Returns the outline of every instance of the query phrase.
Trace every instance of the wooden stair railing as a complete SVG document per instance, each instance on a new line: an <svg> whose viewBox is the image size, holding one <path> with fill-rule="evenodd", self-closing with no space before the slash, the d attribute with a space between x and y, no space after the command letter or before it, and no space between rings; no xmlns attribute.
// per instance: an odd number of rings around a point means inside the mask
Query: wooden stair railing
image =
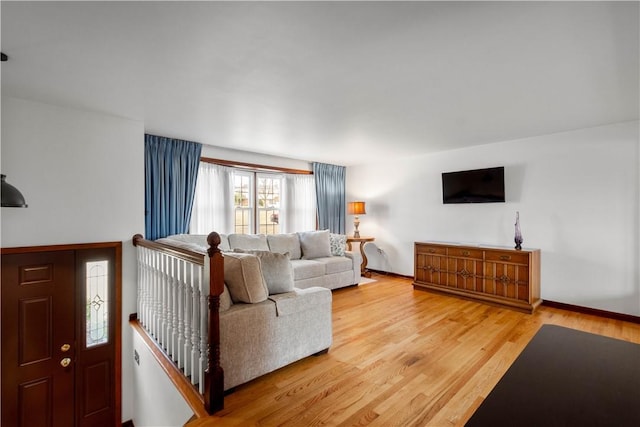
<svg viewBox="0 0 640 427"><path fill-rule="evenodd" d="M221 252L218 247L221 241L219 234L214 231L207 236L209 263L210 284L208 301L209 313L208 348L208 365L205 376L205 407L210 414L223 409L224 405L224 375L223 370L220 364L220 342L219 309L220 296L224 290L224 260Z"/></svg>
<svg viewBox="0 0 640 427"><path fill-rule="evenodd" d="M215 231L207 236L208 249L207 255L154 241L145 240L141 234L133 235L133 245L137 247L138 259L138 319L140 324L162 351L176 366L185 378L195 386L203 397L204 406L209 415L224 408L224 375L220 360L219 308L220 296L224 289L224 259L219 249L220 237ZM203 412L194 410L196 414Z"/></svg>

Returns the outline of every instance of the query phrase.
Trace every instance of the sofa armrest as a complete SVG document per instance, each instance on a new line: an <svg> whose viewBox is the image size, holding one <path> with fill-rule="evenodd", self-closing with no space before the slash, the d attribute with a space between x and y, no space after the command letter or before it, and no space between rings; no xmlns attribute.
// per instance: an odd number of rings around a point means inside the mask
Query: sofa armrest
<svg viewBox="0 0 640 427"><path fill-rule="evenodd" d="M360 266L362 262L362 257L360 253L355 251L345 251L345 256L353 260L354 266L357 266L359 271Z"/></svg>
<svg viewBox="0 0 640 427"><path fill-rule="evenodd" d="M352 283L355 285L359 284L361 277L361 272L362 256L360 252L350 251L345 251L345 256L353 261L352 267L353 275Z"/></svg>

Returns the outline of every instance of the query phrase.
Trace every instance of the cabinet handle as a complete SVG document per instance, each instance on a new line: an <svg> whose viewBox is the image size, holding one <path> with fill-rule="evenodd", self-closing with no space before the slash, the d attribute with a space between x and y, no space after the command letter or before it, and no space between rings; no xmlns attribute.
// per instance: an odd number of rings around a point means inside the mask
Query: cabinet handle
<svg viewBox="0 0 640 427"><path fill-rule="evenodd" d="M434 253L436 252L435 249L431 248L429 248L428 251L430 253Z"/></svg>
<svg viewBox="0 0 640 427"><path fill-rule="evenodd" d="M465 256L469 256L470 254L470 252L468 251L462 251L462 255Z"/></svg>
<svg viewBox="0 0 640 427"><path fill-rule="evenodd" d="M501 255L500 258L501 260L506 261L510 260L511 258L511 256L505 255Z"/></svg>

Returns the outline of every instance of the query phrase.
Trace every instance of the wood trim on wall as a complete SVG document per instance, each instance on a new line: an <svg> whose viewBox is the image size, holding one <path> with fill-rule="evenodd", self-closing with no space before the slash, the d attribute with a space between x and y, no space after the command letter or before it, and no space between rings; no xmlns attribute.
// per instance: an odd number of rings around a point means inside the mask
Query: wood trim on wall
<svg viewBox="0 0 640 427"><path fill-rule="evenodd" d="M313 174L313 172L308 170L302 170L271 166L249 163L233 161L218 159L213 158L201 157L200 161L215 164L246 169L257 171L272 172L280 172L294 174Z"/></svg>
<svg viewBox="0 0 640 427"><path fill-rule="evenodd" d="M414 277L412 276L399 274L397 273L390 272L367 268L367 270L373 273L394 277L410 279L413 280Z"/></svg>
<svg viewBox="0 0 640 427"><path fill-rule="evenodd" d="M150 337L147 331L142 326L138 320L130 320L130 324L132 328L141 338L171 382L173 383L177 390L183 397L197 418L204 418L209 416L204 405L204 398L186 378L180 369L178 369L174 362L167 356L154 339Z"/></svg>
<svg viewBox="0 0 640 427"><path fill-rule="evenodd" d="M544 300L542 305L555 308L587 314L593 315L601 317L630 322L633 323L640 324L640 316L637 316L613 312L604 310L581 306L546 300Z"/></svg>
<svg viewBox="0 0 640 427"><path fill-rule="evenodd" d="M122 418L122 319L122 305L123 301L122 290L122 242L116 242L115 245L115 287L116 304L115 331L115 375L116 379L115 394L115 422L118 423Z"/></svg>
<svg viewBox="0 0 640 427"><path fill-rule="evenodd" d="M100 242L96 243L70 244L53 245L41 246L19 247L0 248L0 255L29 253L74 250L96 249L105 248L112 248L122 244L122 242Z"/></svg>

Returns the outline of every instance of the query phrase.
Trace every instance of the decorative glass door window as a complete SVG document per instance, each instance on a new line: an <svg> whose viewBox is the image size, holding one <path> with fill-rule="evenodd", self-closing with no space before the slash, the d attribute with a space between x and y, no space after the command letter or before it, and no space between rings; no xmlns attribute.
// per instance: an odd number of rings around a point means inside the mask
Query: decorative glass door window
<svg viewBox="0 0 640 427"><path fill-rule="evenodd" d="M109 281L109 263L106 259L101 261L90 261L85 263L86 273L85 283L86 295L86 346L87 348L103 344L108 342L109 332Z"/></svg>

